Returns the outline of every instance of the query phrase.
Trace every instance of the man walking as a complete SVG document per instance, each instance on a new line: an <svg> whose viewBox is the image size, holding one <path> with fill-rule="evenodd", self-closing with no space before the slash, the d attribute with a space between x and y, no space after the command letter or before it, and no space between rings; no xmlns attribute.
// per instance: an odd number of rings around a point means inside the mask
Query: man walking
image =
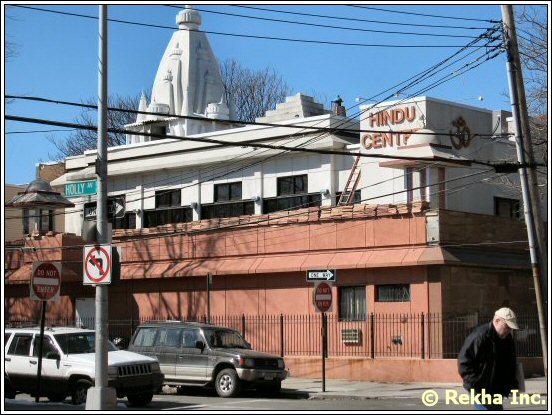
<svg viewBox="0 0 552 415"><path fill-rule="evenodd" d="M514 390L518 389L518 382L516 378L516 357L512 331L518 328L515 314L511 309L504 307L496 311L493 320L478 327L467 337L458 357L458 369L463 381L464 388L468 391L472 390L477 394L506 397ZM502 399L499 399L501 403L494 402L475 403L475 409L486 410L503 410Z"/></svg>

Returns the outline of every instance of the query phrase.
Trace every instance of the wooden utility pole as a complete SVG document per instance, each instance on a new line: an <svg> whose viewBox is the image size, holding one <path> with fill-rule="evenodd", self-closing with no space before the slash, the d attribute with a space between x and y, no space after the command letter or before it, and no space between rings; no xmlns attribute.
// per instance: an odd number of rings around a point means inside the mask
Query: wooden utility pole
<svg viewBox="0 0 552 415"><path fill-rule="evenodd" d="M535 170L527 109L517 41L513 11L512 5L502 5L502 10L506 51L511 103L515 125L515 136L518 159L520 165L519 170L523 199L525 220L527 229L533 276L539 322L543 359L544 373L547 378L547 342L546 309L543 299L543 287L547 287L547 284L543 284L541 276L545 265L542 261L545 249L538 236L538 230L542 225L540 218L540 207L536 185ZM538 197L531 197L532 191ZM534 180L530 181L531 172Z"/></svg>

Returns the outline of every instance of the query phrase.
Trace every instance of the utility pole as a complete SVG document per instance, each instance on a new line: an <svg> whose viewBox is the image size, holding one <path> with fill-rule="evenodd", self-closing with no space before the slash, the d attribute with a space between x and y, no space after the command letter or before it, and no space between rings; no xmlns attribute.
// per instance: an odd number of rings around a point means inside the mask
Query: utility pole
<svg viewBox="0 0 552 415"><path fill-rule="evenodd" d="M534 155L531 135L531 131L523 76L516 31L513 7L512 5L502 6L506 34L510 43L510 56L513 62L513 69L516 73L515 80L515 85L518 95L518 107L523 138L523 150L526 156L526 160L530 163L534 162ZM541 271L541 275L547 276L548 263L547 260L546 239L541 210L539 209L540 205L540 198L538 190L538 181L536 175L536 166L530 166L527 171L529 190L529 195L533 208L533 215L536 226L536 233L539 250L539 260ZM546 278L541 279L541 289L546 307L547 302L548 282Z"/></svg>
<svg viewBox="0 0 552 415"><path fill-rule="evenodd" d="M537 228L541 226L541 222L536 222L539 217L539 204L531 196L528 169L534 173L534 163L529 131L529 125L526 105L524 105L525 113L521 109L520 98L525 102L525 96L519 56L513 11L512 5L501 5L504 25L505 43L507 54L507 64L510 96L515 126L517 156L520 164L519 170L524 206L524 213L528 236L533 278L538 314L543 358L544 374L547 378L547 341L546 312L543 300L543 285L541 281L541 272L543 268L541 252L545 249L538 239ZM536 187L535 180L532 187Z"/></svg>
<svg viewBox="0 0 552 415"><path fill-rule="evenodd" d="M99 5L99 58L98 67L99 71L98 92L99 96L98 105L98 127L96 173L98 177L97 196L97 244L104 244L109 242L107 219L107 118L108 80L107 76L108 64L108 28L107 21L108 5ZM108 311L108 285L96 284L95 313L95 386L88 389L86 404L86 410L117 410L116 390L108 387L108 325L107 321Z"/></svg>

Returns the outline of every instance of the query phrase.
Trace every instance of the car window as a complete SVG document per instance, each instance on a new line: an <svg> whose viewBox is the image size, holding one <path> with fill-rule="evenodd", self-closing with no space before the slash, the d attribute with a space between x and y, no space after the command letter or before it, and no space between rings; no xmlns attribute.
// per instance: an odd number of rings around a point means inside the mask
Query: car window
<svg viewBox="0 0 552 415"><path fill-rule="evenodd" d="M205 336L211 347L220 348L248 348L247 344L241 335L237 331L228 329L204 329Z"/></svg>
<svg viewBox="0 0 552 415"><path fill-rule="evenodd" d="M58 353L52 342L49 336L45 336L43 343L42 356L46 357L47 353L52 352ZM36 336L33 341L33 355L34 357L38 357L39 353L40 341L40 336Z"/></svg>
<svg viewBox="0 0 552 415"><path fill-rule="evenodd" d="M15 355L25 356L29 356L32 338L32 335L28 334L16 334L10 345L8 352L8 354Z"/></svg>
<svg viewBox="0 0 552 415"><path fill-rule="evenodd" d="M201 340L200 334L198 330L196 329L184 329L182 332L182 347L187 348L193 348L197 347L195 345L196 341Z"/></svg>
<svg viewBox="0 0 552 415"><path fill-rule="evenodd" d="M180 338L181 329L177 328L163 328L159 329L158 338L156 345L166 347L180 347Z"/></svg>
<svg viewBox="0 0 552 415"><path fill-rule="evenodd" d="M153 347L157 331L157 328L153 327L143 327L139 329L133 343L135 346L146 347Z"/></svg>
<svg viewBox="0 0 552 415"><path fill-rule="evenodd" d="M95 332L76 332L74 333L60 334L54 335L55 338L63 353L66 354L95 353ZM116 351L119 349L111 342L107 340L108 347L108 351Z"/></svg>

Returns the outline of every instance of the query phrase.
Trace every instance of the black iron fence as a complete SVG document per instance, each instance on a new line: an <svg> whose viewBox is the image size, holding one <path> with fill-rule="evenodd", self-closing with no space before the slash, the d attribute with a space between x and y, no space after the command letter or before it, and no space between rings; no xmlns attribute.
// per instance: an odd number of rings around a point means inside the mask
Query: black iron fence
<svg viewBox="0 0 552 415"><path fill-rule="evenodd" d="M461 315L448 315L429 313L412 313L410 314L368 314L366 318L353 321L343 321L332 315L327 315L327 328L328 356L380 358L393 357L425 359L438 358L456 358L467 335L478 325L491 321L493 315L485 315L477 313ZM254 349L284 356L320 355L322 351L321 331L322 327L322 314L304 315L280 315L261 316L238 315L228 316L211 316L211 324L233 328L241 332ZM542 356L538 318L533 314L518 314L518 323L521 329L514 332L517 353L519 357L535 357ZM109 337L121 348L127 347L134 331L140 323L152 320L164 320L158 316L142 318L138 320L109 320ZM46 326L78 326L94 329L94 317L83 319L47 319ZM8 324L12 326L27 325L39 325L37 321L10 320ZM181 320L207 322L207 316L190 316Z"/></svg>

